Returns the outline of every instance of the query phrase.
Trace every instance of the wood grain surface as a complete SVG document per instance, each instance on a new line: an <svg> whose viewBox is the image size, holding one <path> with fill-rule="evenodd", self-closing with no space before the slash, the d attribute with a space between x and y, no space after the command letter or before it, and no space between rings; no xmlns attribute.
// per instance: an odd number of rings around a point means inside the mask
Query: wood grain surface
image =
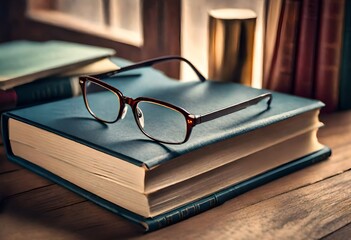
<svg viewBox="0 0 351 240"><path fill-rule="evenodd" d="M0 239L124 239L129 238L138 239L142 238L149 239L321 239L350 239L351 232L351 112L341 112L321 117L326 126L319 132L319 137L322 143L331 147L333 151L332 158L284 177L258 188L229 201L218 207L179 223L145 235L140 227L96 205L69 191L18 166L11 163L6 159L3 146L0 147Z"/></svg>

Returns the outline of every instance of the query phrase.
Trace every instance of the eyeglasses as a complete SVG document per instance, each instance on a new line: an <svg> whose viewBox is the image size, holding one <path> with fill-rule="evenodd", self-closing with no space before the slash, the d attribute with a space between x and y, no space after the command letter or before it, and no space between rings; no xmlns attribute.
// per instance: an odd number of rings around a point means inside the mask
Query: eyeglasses
<svg viewBox="0 0 351 240"><path fill-rule="evenodd" d="M139 97L135 99L125 96L116 88L99 79L113 76L119 73L144 67L149 67L162 62L174 60L182 61L189 65L202 82L206 81L205 77L195 68L193 64L186 59L179 56L166 56L141 62L121 68L117 70L101 74L90 76L83 76L79 77L79 82L81 87L86 108L93 117L99 121L106 123L112 123L125 118L128 109L127 104L131 107L136 122L138 127L146 136L155 141L168 144L181 144L186 142L190 137L192 130L195 126L218 118L241 110L256 104L262 100L267 98L267 108L269 108L272 100L272 93L266 93L240 103L202 115L195 115L182 108L160 100L146 97ZM104 94L102 99L100 94Z"/></svg>

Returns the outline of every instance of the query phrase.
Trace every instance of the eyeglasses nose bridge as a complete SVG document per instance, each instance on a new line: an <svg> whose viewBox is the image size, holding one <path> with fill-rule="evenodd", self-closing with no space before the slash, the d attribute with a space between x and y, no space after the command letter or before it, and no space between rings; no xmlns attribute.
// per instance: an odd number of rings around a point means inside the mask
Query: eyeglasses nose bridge
<svg viewBox="0 0 351 240"><path fill-rule="evenodd" d="M124 102L129 105L133 108L134 103L134 99L133 99L129 97L123 96Z"/></svg>
<svg viewBox="0 0 351 240"><path fill-rule="evenodd" d="M127 105L131 106L132 109L134 109L134 105L136 104L135 100L129 97L123 96L124 105L121 116L121 119L124 119L126 115L128 110L128 106Z"/></svg>

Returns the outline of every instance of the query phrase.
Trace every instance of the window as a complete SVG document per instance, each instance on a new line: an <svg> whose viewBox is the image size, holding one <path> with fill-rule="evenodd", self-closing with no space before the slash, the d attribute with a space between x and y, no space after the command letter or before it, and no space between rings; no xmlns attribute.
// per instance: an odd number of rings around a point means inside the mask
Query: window
<svg viewBox="0 0 351 240"><path fill-rule="evenodd" d="M139 47L143 45L143 38L141 22L141 0L76 0L53 0L47 1L29 0L27 11L28 17L34 20L91 34L114 40Z"/></svg>
<svg viewBox="0 0 351 240"><path fill-rule="evenodd" d="M45 41L53 39L93 45L115 49L118 57L124 58L132 61L136 61L164 55L180 55L180 28L181 0L66 0L0 0L0 25L4 29L0 33L0 41L7 41L21 39L40 41ZM178 77L180 67L178 63L164 70L171 76Z"/></svg>

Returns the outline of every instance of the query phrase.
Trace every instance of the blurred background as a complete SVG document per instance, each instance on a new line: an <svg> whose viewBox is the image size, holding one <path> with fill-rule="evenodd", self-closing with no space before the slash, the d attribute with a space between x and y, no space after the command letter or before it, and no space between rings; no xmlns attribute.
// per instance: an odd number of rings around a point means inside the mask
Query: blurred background
<svg viewBox="0 0 351 240"><path fill-rule="evenodd" d="M208 34L209 30L208 19L208 12L214 9L225 8L243 8L253 10L257 16L254 36L252 77L251 86L259 88L263 87L273 90L321 100L327 105L324 111L329 112L351 108L351 42L350 32L351 26L350 1L342 0L210 0L44 0L1 0L0 5L0 42L22 39L42 41L54 39L112 48L116 50L116 56L134 61L165 55L181 55L189 59L204 75L208 77ZM171 76L188 76L186 71L180 64L173 64L163 69ZM232 43L223 41L222 47Z"/></svg>

